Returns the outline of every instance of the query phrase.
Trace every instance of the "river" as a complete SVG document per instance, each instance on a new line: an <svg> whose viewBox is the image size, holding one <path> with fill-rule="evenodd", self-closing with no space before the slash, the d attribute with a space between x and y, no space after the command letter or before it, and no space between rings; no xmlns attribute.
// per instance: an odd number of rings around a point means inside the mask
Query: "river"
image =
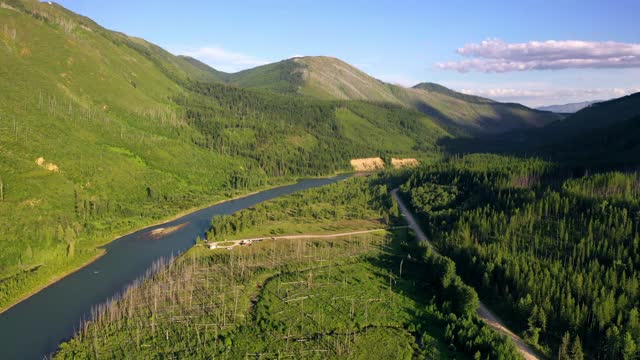
<svg viewBox="0 0 640 360"><path fill-rule="evenodd" d="M94 262L54 283L16 305L0 315L0 359L40 359L55 352L61 342L70 338L78 327L83 319L87 319L93 306L100 304L118 295L131 283L145 274L152 264L157 260L179 254L193 246L196 237L201 236L208 230L212 216L229 214L255 205L261 202L302 190L325 185L345 179L349 175L341 175L333 178L309 179L294 184L270 189L238 199L231 200L193 212L164 224L151 226L120 238L106 245L107 253ZM160 237L151 237L150 232L157 229L186 224L173 232Z"/></svg>

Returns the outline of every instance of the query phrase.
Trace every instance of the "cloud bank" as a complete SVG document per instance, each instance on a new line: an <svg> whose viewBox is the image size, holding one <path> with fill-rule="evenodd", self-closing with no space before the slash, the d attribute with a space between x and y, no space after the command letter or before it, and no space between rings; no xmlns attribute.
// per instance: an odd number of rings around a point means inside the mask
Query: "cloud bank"
<svg viewBox="0 0 640 360"><path fill-rule="evenodd" d="M468 60L441 63L435 64L439 68L445 70L454 70L460 72L478 71L488 73L500 73L516 71L537 70L556 70L574 68L631 68L640 67L640 44L608 41L604 42L595 42L571 40L561 41L532 41L524 43L507 43L498 39L489 39L477 44L468 44L456 51L459 55L469 58Z"/></svg>
<svg viewBox="0 0 640 360"><path fill-rule="evenodd" d="M206 46L181 52L184 55L198 59L218 70L226 72L235 72L254 67L266 64L269 62L252 56L228 50L221 47L213 46Z"/></svg>
<svg viewBox="0 0 640 360"><path fill-rule="evenodd" d="M499 88L461 88L459 91L466 94L475 95L505 102L518 102L530 106L552 105L560 103L575 102L590 100L607 100L620 97L634 93L640 92L640 87L636 88L605 88L583 89L573 89L569 88L561 89L556 89L551 87L537 88L533 89L529 88L521 88L501 87Z"/></svg>

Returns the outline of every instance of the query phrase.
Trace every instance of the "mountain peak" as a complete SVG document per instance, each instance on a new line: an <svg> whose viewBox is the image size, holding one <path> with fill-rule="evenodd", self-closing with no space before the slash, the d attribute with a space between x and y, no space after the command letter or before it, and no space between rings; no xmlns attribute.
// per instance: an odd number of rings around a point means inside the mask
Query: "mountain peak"
<svg viewBox="0 0 640 360"><path fill-rule="evenodd" d="M533 110L519 104L505 104L481 97L460 93L438 84L426 82L407 88L386 83L371 76L359 69L338 58L327 56L302 56L292 58L231 74L224 80L228 83L242 87L253 88L330 100L357 100L390 103L419 111L437 120L451 132L460 134L498 132L519 128L538 127L558 119L557 115Z"/></svg>

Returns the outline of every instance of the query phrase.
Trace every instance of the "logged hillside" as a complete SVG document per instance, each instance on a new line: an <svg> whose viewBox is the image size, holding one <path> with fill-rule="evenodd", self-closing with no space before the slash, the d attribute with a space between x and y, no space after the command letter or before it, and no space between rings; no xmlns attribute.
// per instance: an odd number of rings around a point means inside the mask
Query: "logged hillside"
<svg viewBox="0 0 640 360"><path fill-rule="evenodd" d="M459 135L498 133L516 129L540 127L563 117L559 115L530 109L519 104L501 103L480 97L461 94L440 85L429 83L419 84L412 88L407 88L383 82L336 58L318 56L316 57L299 57L281 61L232 74L221 75L213 69L209 68L211 73L217 76L220 80L240 87L266 90L280 93L304 95L320 99L355 100L395 104L424 113L450 132Z"/></svg>
<svg viewBox="0 0 640 360"><path fill-rule="evenodd" d="M438 151L436 142L449 134L423 114L396 106L309 98L241 88L219 83L224 76L189 58L175 56L146 41L109 30L58 5L29 0L0 0L0 126L0 308L65 272L73 269L101 252L96 247L132 229L212 201L301 176L323 175L350 170L349 161L352 157L389 156L430 157Z"/></svg>

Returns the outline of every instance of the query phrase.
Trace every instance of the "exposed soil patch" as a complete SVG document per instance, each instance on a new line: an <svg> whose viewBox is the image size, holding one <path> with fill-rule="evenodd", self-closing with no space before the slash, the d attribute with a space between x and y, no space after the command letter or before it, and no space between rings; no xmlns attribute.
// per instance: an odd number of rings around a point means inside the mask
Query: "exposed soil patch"
<svg viewBox="0 0 640 360"><path fill-rule="evenodd" d="M350 163L354 170L359 171L373 171L383 169L385 166L383 159L379 157L374 158L368 158L352 159Z"/></svg>
<svg viewBox="0 0 640 360"><path fill-rule="evenodd" d="M417 159L413 158L403 158L405 159L397 158L392 158L391 161L392 166L397 169L399 168L408 167L415 167L419 165L419 161Z"/></svg>

